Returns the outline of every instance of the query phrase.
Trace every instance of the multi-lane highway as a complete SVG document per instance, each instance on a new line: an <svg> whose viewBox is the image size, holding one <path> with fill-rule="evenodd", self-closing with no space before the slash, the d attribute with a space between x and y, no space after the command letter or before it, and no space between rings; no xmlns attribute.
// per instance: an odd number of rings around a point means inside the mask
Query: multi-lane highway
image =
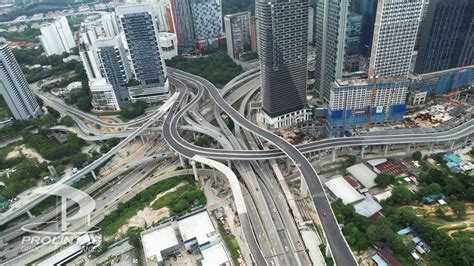
<svg viewBox="0 0 474 266"><path fill-rule="evenodd" d="M474 127L472 120L450 131L435 133L430 135L422 134L375 136L366 136L337 139L328 139L313 143L299 146L299 150L278 136L256 126L244 118L225 101L214 86L205 79L177 70L170 70L170 75L180 80L196 83L208 92L217 104L221 108L240 126L273 143L280 150L257 151L215 150L207 148L198 148L182 140L176 128L180 117L187 110L183 109L176 114L175 118L164 125L164 135L170 145L179 153L189 158L196 154L216 159L235 160L244 160L267 159L287 156L292 160L306 180L319 216L334 259L339 265L353 265L357 264L341 232L324 191L322 184L313 168L304 156L301 151L310 152L323 149L331 149L339 147L352 146L379 145L389 144L439 142L458 139L472 134Z"/></svg>
<svg viewBox="0 0 474 266"><path fill-rule="evenodd" d="M218 106L223 110L238 124L243 128L250 131L263 138L270 141L282 150L295 164L308 184L309 189L312 193L313 201L315 205L328 241L335 263L341 265L357 265L356 261L340 230L339 226L330 206L329 201L326 196L322 185L316 172L304 155L292 145L280 137L255 125L244 117L225 101L215 86L208 81L202 78L182 71L170 69L169 74L178 79L188 82L197 83L198 94L196 98L203 94L202 90L206 90ZM176 129L177 124L186 109L181 109L171 121L166 120L163 126L163 135L170 146L179 153L189 158L191 158L196 155L208 156L208 154L199 154L199 151L188 149L179 142L180 136ZM241 160L242 156L235 159ZM220 158L223 159L232 159L234 158ZM254 160L259 156L251 158Z"/></svg>
<svg viewBox="0 0 474 266"><path fill-rule="evenodd" d="M57 183L50 186L52 190L57 189L57 184L61 184L68 183L76 179L89 173L104 163L117 153L121 149L126 146L129 142L133 140L165 114L176 100L179 94L180 93L176 93L165 103L142 125L126 138L108 152L98 159L84 168L78 171L77 173L62 179ZM0 225L2 225L21 215L45 199L48 195L34 194L28 198L24 199L20 202L17 202L16 205L20 205L5 212L0 215Z"/></svg>

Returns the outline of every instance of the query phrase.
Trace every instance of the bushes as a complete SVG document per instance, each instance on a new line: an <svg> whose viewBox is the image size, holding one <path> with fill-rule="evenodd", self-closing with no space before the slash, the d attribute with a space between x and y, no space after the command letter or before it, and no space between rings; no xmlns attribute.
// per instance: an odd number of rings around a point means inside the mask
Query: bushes
<svg viewBox="0 0 474 266"><path fill-rule="evenodd" d="M213 83L216 87L221 88L233 78L242 73L242 67L237 64L225 53L217 53L219 54L214 54L207 57L202 57L189 59L179 56L174 57L170 60L165 61L167 66L179 69L202 77Z"/></svg>
<svg viewBox="0 0 474 266"><path fill-rule="evenodd" d="M144 114L146 109L148 106L147 102L139 101L135 103L134 103L129 107L125 109L122 109L120 113L121 116L127 119L132 119Z"/></svg>
<svg viewBox="0 0 474 266"><path fill-rule="evenodd" d="M164 180L157 183L151 186L135 196L130 200L124 203L119 203L116 210L105 216L100 224L102 235L109 236L115 234L121 226L125 224L127 220L135 215L138 211L142 209L152 201L157 195L174 187L182 182L186 182L190 185L194 181L194 177L190 175L185 176L180 176L169 179Z"/></svg>
<svg viewBox="0 0 474 266"><path fill-rule="evenodd" d="M155 209L159 209L163 207L169 207L171 215L179 215L190 208L190 206L195 205L202 205L206 203L206 198L203 191L196 189L195 185L187 184L180 187L174 192L167 194L162 197L151 206Z"/></svg>
<svg viewBox="0 0 474 266"><path fill-rule="evenodd" d="M73 127L74 125L74 121L70 116L66 116L62 118L59 122L59 124L69 127Z"/></svg>
<svg viewBox="0 0 474 266"><path fill-rule="evenodd" d="M59 144L57 141L48 139L46 136L46 132L43 131L37 134L27 133L24 137L25 144L30 147L34 149L39 153L46 159L51 160L59 160L72 155L79 153L85 142L76 135L72 133L68 133L68 139L67 143L63 144Z"/></svg>
<svg viewBox="0 0 474 266"><path fill-rule="evenodd" d="M13 159L15 163L15 170L9 174L9 178L5 175L0 175L0 181L5 183L6 187L0 186L0 194L7 198L13 198L18 194L36 185L36 184L40 177L47 175L47 164L43 163L39 164L37 160L33 159L28 159L20 157L19 158Z"/></svg>
<svg viewBox="0 0 474 266"><path fill-rule="evenodd" d="M381 173L376 176L375 180L374 180L377 185L382 188L386 188L389 185L394 183L396 179L396 177L394 174L390 173Z"/></svg>
<svg viewBox="0 0 474 266"><path fill-rule="evenodd" d="M400 227L404 227L408 224L423 240L426 243L430 246L432 251L429 255L430 262L436 262L436 265L474 265L474 246L472 241L466 242L459 239L453 239L444 231L438 229L433 225L418 217L411 210L395 208L386 208L387 217L394 223Z"/></svg>

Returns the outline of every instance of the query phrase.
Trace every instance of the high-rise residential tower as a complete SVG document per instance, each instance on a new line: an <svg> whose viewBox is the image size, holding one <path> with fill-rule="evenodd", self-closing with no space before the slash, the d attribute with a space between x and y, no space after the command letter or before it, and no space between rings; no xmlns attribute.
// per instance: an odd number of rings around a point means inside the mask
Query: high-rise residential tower
<svg viewBox="0 0 474 266"><path fill-rule="evenodd" d="M238 59L241 54L251 49L250 30L250 12L241 12L236 14L224 15L224 22L226 35L227 51L230 57Z"/></svg>
<svg viewBox="0 0 474 266"><path fill-rule="evenodd" d="M169 98L169 85L165 65L158 42L159 36L154 17L150 11L149 5L136 5L132 6L117 7L116 12L124 32L130 57L132 64L132 71L138 84L135 86L129 86L130 101L135 102L139 100L145 101L150 103L162 101Z"/></svg>
<svg viewBox="0 0 474 266"><path fill-rule="evenodd" d="M95 42L94 45L97 50L97 53L103 75L107 81L108 84L112 85L117 101L118 105L120 109L130 106L130 98L126 84L131 77L131 72L127 61L126 54L122 41L121 35L113 37L100 39Z"/></svg>
<svg viewBox="0 0 474 266"><path fill-rule="evenodd" d="M369 69L369 75L381 77L407 77L409 72L413 52L416 40L421 15L423 0L378 0L371 54Z"/></svg>
<svg viewBox="0 0 474 266"><path fill-rule="evenodd" d="M258 46L261 74L261 82L263 109L266 124L272 127L288 126L305 119L304 112L306 101L307 67L308 21L308 1L302 0L289 1L281 0L266 1L258 0L256 4L256 8L258 39Z"/></svg>
<svg viewBox="0 0 474 266"><path fill-rule="evenodd" d="M315 43L316 53L316 63L315 67L316 79L315 88L319 93L319 97L328 101L330 94L331 83L337 79L341 79L343 71L345 51L346 46L347 20L349 12L350 0L320 0L317 5L316 12Z"/></svg>
<svg viewBox="0 0 474 266"><path fill-rule="evenodd" d="M60 55L66 52L70 52L72 48L76 47L74 39L68 23L66 17L63 16L55 21L44 26L40 28L41 34L39 38L42 46L47 56L54 55Z"/></svg>
<svg viewBox="0 0 474 266"><path fill-rule="evenodd" d="M20 120L24 120L39 116L42 112L21 70L19 65L7 44L0 44L0 91L11 112L15 119Z"/></svg>
<svg viewBox="0 0 474 266"><path fill-rule="evenodd" d="M419 47L415 69L415 73L423 73L434 72L459 67L463 65L469 65L474 63L473 44L474 27L471 26L474 16L474 1L466 0L447 1L439 0L430 0L426 13L421 34L421 42ZM462 49L467 45L470 46L470 52Z"/></svg>
<svg viewBox="0 0 474 266"><path fill-rule="evenodd" d="M171 0L171 9L175 24L175 32L177 35L179 46L186 46L188 47L196 45L196 42L201 41L205 41L217 38L223 36L222 9L221 0Z"/></svg>
<svg viewBox="0 0 474 266"><path fill-rule="evenodd" d="M219 37L223 35L222 20L222 7L221 0L191 0L191 7L193 19L195 38L195 40L206 40Z"/></svg>

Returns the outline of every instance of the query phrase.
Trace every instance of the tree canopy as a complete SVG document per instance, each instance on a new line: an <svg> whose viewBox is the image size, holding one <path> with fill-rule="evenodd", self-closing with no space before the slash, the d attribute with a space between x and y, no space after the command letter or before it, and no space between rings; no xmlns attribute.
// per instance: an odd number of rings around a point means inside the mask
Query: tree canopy
<svg viewBox="0 0 474 266"><path fill-rule="evenodd" d="M182 56L176 56L171 59L166 61L167 66L179 69L202 77L213 83L216 87L221 88L233 78L242 73L242 67L234 62L226 53L218 53L196 58L186 58Z"/></svg>
<svg viewBox="0 0 474 266"><path fill-rule="evenodd" d="M388 173L381 173L376 176L375 180L374 180L377 185L382 188L386 188L389 185L394 183L396 179L396 176L392 173Z"/></svg>

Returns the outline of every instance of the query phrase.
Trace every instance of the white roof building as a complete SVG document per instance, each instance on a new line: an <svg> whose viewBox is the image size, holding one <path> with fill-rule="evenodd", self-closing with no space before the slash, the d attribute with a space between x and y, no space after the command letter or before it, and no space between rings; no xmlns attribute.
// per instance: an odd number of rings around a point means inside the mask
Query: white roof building
<svg viewBox="0 0 474 266"><path fill-rule="evenodd" d="M178 227L184 243L187 249L190 249L193 245L197 244L197 246L202 247L203 245L207 245L211 246L219 241L219 234L215 228L208 213L205 210L186 217L178 221Z"/></svg>
<svg viewBox="0 0 474 266"><path fill-rule="evenodd" d="M345 180L342 176L338 176L338 177L332 179L326 182L325 184L335 197L340 198L344 204L349 204L362 200L364 197Z"/></svg>
<svg viewBox="0 0 474 266"><path fill-rule="evenodd" d="M378 165L387 161L387 159L385 158L380 158L376 159L372 159L367 161L367 163L373 167L377 166Z"/></svg>
<svg viewBox="0 0 474 266"><path fill-rule="evenodd" d="M159 264L163 262L167 255L179 249L179 243L177 239L175 231L172 225L167 225L169 226L153 228L149 230L142 233L141 238L142 244L147 261L154 262Z"/></svg>
<svg viewBox="0 0 474 266"><path fill-rule="evenodd" d="M381 210L382 210L382 206L372 198L368 197L363 200L357 203L353 204L354 208L357 213L367 217L369 217L375 214Z"/></svg>
<svg viewBox="0 0 474 266"><path fill-rule="evenodd" d="M363 185L364 187L369 188L376 186L375 179L377 175L377 174L365 165L361 163L360 163L347 168L347 171Z"/></svg>
<svg viewBox="0 0 474 266"><path fill-rule="evenodd" d="M231 264L230 260L222 243L213 246L204 250L200 250L203 257L203 261L202 259L201 264L203 266L214 266L218 265L220 266L225 265L229 265L230 266Z"/></svg>
<svg viewBox="0 0 474 266"><path fill-rule="evenodd" d="M385 200L391 197L392 193L392 192L393 191L389 190L387 191L386 191L376 195L374 195L374 197L378 202L382 202L380 201Z"/></svg>

